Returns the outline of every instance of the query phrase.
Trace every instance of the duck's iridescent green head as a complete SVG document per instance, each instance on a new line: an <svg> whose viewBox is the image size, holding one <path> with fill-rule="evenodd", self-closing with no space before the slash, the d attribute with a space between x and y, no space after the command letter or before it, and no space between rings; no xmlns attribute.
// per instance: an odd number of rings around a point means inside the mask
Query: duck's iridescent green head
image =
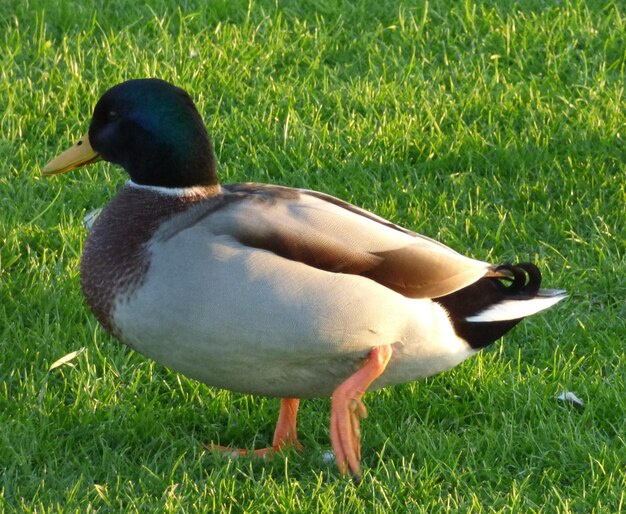
<svg viewBox="0 0 626 514"><path fill-rule="evenodd" d="M138 79L124 82L109 89L100 99L95 107L87 138L83 138L79 143L46 166L44 173L60 173L102 159L121 165L136 184L166 187L186 187L212 185L218 184L213 148L203 122L190 97L185 91L159 79Z"/></svg>

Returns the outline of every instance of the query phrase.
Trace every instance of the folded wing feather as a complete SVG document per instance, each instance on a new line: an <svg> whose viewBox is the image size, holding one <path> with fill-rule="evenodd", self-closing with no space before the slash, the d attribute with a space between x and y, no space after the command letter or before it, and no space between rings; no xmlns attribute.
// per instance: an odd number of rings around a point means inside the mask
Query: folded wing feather
<svg viewBox="0 0 626 514"><path fill-rule="evenodd" d="M403 295L413 298L434 298L448 294L473 283L490 272L490 265L464 256L438 242L407 230L373 214L330 196L304 190L254 184L225 185L225 200L218 209L213 209L202 221L215 234L228 235L245 245L270 251L282 257L332 272L354 274L365 276Z"/></svg>

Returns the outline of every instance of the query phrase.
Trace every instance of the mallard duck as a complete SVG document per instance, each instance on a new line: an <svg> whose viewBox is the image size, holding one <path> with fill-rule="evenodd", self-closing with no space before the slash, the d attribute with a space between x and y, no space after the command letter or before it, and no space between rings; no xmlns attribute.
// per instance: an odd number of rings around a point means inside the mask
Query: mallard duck
<svg viewBox="0 0 626 514"><path fill-rule="evenodd" d="M44 167L44 175L62 173L103 159L122 166L131 177L95 221L85 244L80 267L82 291L91 310L104 328L128 346L178 372L212 386L245 393L282 398L272 447L254 451L261 456L288 446L298 446L296 419L300 398L331 396L330 437L339 471L360 475L360 421L367 413L361 398L366 391L407 382L449 370L502 336L525 317L552 306L565 297L565 291L540 289L541 274L535 265L528 263L495 265L463 256L445 245L329 195L316 191L253 183L221 185L216 172L216 157L201 117L188 93L160 79L128 80L109 89L96 104L87 135Z"/></svg>

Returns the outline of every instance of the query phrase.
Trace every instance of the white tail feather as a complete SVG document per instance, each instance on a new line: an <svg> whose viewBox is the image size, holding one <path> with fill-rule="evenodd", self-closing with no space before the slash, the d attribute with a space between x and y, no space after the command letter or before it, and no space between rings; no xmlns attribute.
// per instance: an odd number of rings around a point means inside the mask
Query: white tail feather
<svg viewBox="0 0 626 514"><path fill-rule="evenodd" d="M557 290L542 290L537 297L527 300L505 300L490 307L472 316L467 317L465 321L472 322L492 322L518 319L526 317L546 309L552 306L567 296L565 291Z"/></svg>

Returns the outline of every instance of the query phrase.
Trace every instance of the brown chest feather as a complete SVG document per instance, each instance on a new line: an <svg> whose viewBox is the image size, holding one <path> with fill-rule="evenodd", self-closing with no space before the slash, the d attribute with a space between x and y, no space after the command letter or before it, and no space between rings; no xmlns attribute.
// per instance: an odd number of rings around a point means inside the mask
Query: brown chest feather
<svg viewBox="0 0 626 514"><path fill-rule="evenodd" d="M112 313L115 303L129 298L137 288L141 286L150 265L148 243L165 219L186 209L194 199L163 195L156 192L137 189L127 186L106 206L94 224L86 242L82 255L80 271L82 289L87 302L96 317L106 330L117 336L112 319Z"/></svg>

